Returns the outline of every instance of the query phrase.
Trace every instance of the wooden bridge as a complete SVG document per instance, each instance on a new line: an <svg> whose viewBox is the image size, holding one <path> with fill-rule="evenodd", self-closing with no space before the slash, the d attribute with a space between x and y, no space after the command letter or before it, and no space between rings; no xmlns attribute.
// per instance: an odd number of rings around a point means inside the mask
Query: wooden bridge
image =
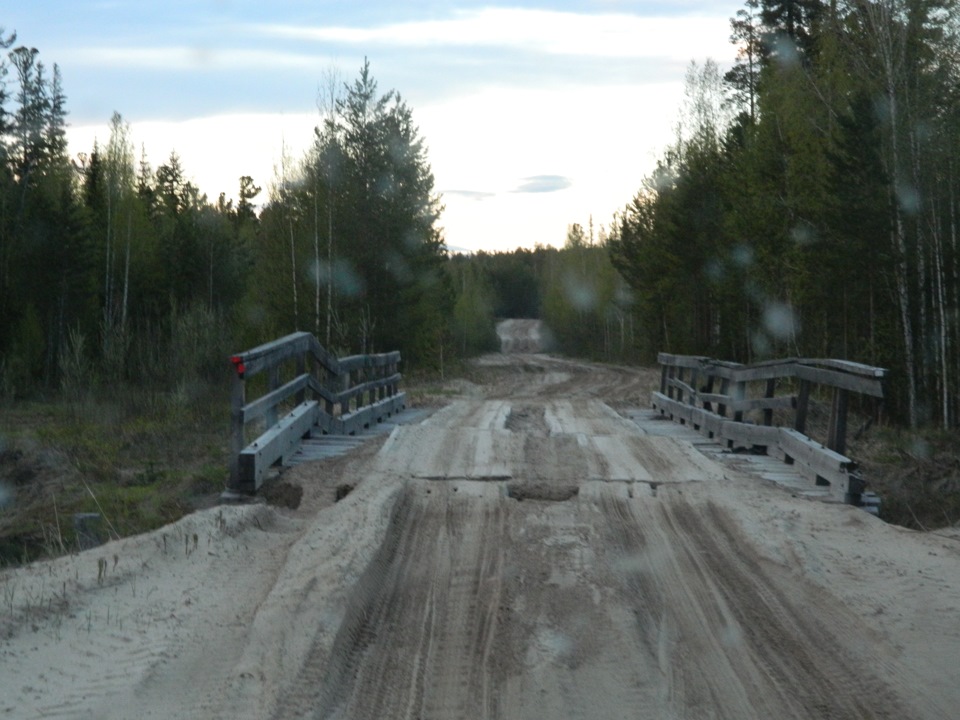
<svg viewBox="0 0 960 720"><path fill-rule="evenodd" d="M400 374L397 369L401 359L399 351L337 358L324 348L311 333L298 332L230 357L234 370L231 421L231 463L228 493L251 494L260 487L269 466L289 460L305 439L315 435L355 436L406 408L406 394L399 391Z"/></svg>
<svg viewBox="0 0 960 720"><path fill-rule="evenodd" d="M701 357L660 353L658 359L661 369L660 388L651 397L654 414L690 427L720 449L745 451L778 459L830 500L864 505L864 484L855 461L846 456L847 411L851 392L882 400L884 369L841 360L784 359L745 365ZM347 439L368 431L406 408L406 394L399 391L399 352L335 358L310 333L298 332L231 357L233 367L231 468L228 493L249 494L260 488L268 468L277 463L288 463L312 437L337 438L326 443L327 450L306 459L330 454L329 448L348 449L357 443ZM819 442L806 435L811 390L815 385L832 391L832 408L825 442ZM782 423L786 412L790 422Z"/></svg>
<svg viewBox="0 0 960 720"><path fill-rule="evenodd" d="M652 395L652 405L661 415L686 425L731 449L744 449L774 457L796 468L800 475L819 487L827 489L832 500L862 505L865 486L855 461L845 456L849 395L855 393L878 399L883 397L882 380L887 373L884 369L836 359L787 359L744 365L697 356L685 356L662 353L657 357L661 368L660 390ZM832 406L825 441L819 442L806 435L811 388L816 385L832 393ZM790 426L777 426L774 421L776 411L792 413Z"/></svg>

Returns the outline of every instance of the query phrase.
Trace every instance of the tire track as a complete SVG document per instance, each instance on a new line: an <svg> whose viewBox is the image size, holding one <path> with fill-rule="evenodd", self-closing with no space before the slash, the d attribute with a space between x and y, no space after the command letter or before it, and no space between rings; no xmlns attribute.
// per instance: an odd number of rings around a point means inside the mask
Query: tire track
<svg viewBox="0 0 960 720"><path fill-rule="evenodd" d="M496 487L477 488L475 494L459 496L459 487L480 483L440 484L414 481L401 493L383 544L349 598L350 609L338 633L322 676L315 674L319 667L306 668L294 685L322 687L319 697L292 698L273 714L280 718L315 703L309 718L474 718L478 708L492 708L492 696L484 658L489 658L502 572L502 549L487 539L502 534L502 498Z"/></svg>
<svg viewBox="0 0 960 720"><path fill-rule="evenodd" d="M737 534L730 518L714 504L701 511L687 500L690 490L667 489L655 498L632 500L601 495L601 507L610 520L607 533L611 547L623 553L628 571L621 574L625 596L635 609L640 635L648 649L658 642L661 667L668 681L666 695L672 712L680 717L741 718L749 717L822 718L829 720L855 720L911 717L894 692L872 674L870 655L855 652L857 634L871 632L851 613L843 611L833 599L822 595L782 569L769 567L750 553L749 544Z"/></svg>

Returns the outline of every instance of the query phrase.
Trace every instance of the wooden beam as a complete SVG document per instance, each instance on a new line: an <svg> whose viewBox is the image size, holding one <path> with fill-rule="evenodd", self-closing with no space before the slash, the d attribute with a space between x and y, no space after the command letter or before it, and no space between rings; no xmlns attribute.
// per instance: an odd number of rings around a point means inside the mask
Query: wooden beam
<svg viewBox="0 0 960 720"><path fill-rule="evenodd" d="M276 424L276 406L307 387L310 379L309 375L304 374L262 396L256 400L243 407L243 422L247 423L260 418L268 416L272 409L274 420L267 425Z"/></svg>
<svg viewBox="0 0 960 720"><path fill-rule="evenodd" d="M299 445L302 439L316 423L320 405L315 401L308 401L298 406L259 438L242 450L239 456L240 477L238 487L233 489L243 492L255 492L262 484L267 468L289 456Z"/></svg>
<svg viewBox="0 0 960 720"><path fill-rule="evenodd" d="M797 362L802 365L830 368L865 377L881 379L885 377L887 373L887 369L866 365L845 360L831 359L799 359Z"/></svg>
<svg viewBox="0 0 960 720"><path fill-rule="evenodd" d="M843 486L841 497L847 493L846 484L849 479L849 475L857 469L857 465L853 460L814 441L795 430L784 428L780 428L779 446L783 453L797 463L803 464L818 476L825 478L832 486L839 485Z"/></svg>
<svg viewBox="0 0 960 720"><path fill-rule="evenodd" d="M800 381L799 392L797 399L796 411L794 429L801 433L805 433L806 423L808 411L811 382L805 379Z"/></svg>
<svg viewBox="0 0 960 720"><path fill-rule="evenodd" d="M748 447L758 446L765 447L775 444L779 441L779 428L774 428L761 425L755 425L729 420L722 422L719 434L720 438L735 443L739 443L743 446Z"/></svg>
<svg viewBox="0 0 960 720"><path fill-rule="evenodd" d="M879 398L883 397L882 383L879 378L869 378L829 369L825 369L802 365L796 365L796 377L823 385L844 389Z"/></svg>
<svg viewBox="0 0 960 720"><path fill-rule="evenodd" d="M828 431L827 447L841 454L845 453L846 445L847 419L848 409L848 391L841 388L835 388Z"/></svg>

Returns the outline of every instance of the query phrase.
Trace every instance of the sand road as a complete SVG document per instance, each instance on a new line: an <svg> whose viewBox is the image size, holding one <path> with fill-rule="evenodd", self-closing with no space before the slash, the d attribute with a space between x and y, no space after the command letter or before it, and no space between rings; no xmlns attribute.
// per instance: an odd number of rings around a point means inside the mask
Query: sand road
<svg viewBox="0 0 960 720"><path fill-rule="evenodd" d="M956 717L960 696L956 658L960 656L960 542L945 535L915 533L888 526L860 510L806 500L708 459L687 443L646 434L617 411L647 395L641 374L533 355L499 355L482 360L479 383L460 383L457 397L420 424L404 426L348 456L297 468L284 477L305 487L304 503L296 511L257 505L200 512L160 532L3 574L0 717L123 718L728 718L835 719ZM332 489L347 481L356 489L335 504ZM101 558L107 561L107 576L97 581Z"/></svg>

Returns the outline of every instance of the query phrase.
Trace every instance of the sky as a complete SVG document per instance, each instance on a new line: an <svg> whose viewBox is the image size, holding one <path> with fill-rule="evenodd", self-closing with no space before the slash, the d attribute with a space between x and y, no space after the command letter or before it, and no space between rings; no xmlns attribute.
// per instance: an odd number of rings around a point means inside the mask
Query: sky
<svg viewBox="0 0 960 720"><path fill-rule="evenodd" d="M410 2L402 0L34 0L8 3L0 15L0 27L17 33L17 44L37 48L46 67L59 64L67 100L70 152L76 154L108 140L110 116L117 110L130 125L133 142L155 168L176 151L189 178L214 201L222 191L234 198L242 175L251 175L264 192L256 200L265 203L285 151L291 170L303 157L319 119L317 95L332 73L352 83L367 57L380 91L397 90L410 107L425 142L444 210L440 221L448 246L455 251L505 251L537 245L563 245L569 224L609 226L614 213L628 203L674 137L688 64L713 59L724 69L733 63L736 49L729 43L729 20L743 5L742 0L551 0L461 0Z"/></svg>

